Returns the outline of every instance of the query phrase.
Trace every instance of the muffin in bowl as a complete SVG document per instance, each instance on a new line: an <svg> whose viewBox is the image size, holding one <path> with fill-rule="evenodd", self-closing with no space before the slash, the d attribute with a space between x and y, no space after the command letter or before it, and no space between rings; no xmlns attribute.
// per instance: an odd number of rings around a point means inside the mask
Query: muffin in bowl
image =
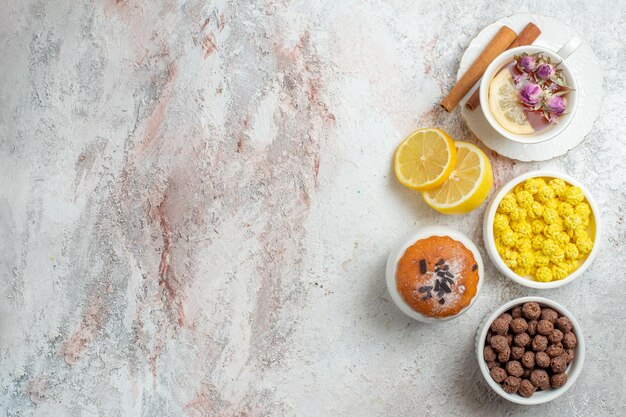
<svg viewBox="0 0 626 417"><path fill-rule="evenodd" d="M454 318L466 311L473 303L482 285L484 273L482 259L476 247L467 236L451 229L437 226L429 226L412 233L400 242L389 256L386 272L387 287L393 301L404 313L417 320L430 323Z"/></svg>

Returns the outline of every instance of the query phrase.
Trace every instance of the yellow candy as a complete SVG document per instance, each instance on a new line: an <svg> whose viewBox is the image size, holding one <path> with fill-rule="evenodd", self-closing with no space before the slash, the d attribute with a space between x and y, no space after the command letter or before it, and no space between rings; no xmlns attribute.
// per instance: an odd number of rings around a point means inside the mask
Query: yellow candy
<svg viewBox="0 0 626 417"><path fill-rule="evenodd" d="M515 270L517 267L517 259L505 259L504 262L509 268Z"/></svg>
<svg viewBox="0 0 626 417"><path fill-rule="evenodd" d="M541 220L533 220L531 223L532 230L533 234L538 235L542 233L545 227L545 223Z"/></svg>
<svg viewBox="0 0 626 417"><path fill-rule="evenodd" d="M593 242L589 239L578 239L576 243L576 245L580 252L584 254L590 253L593 247Z"/></svg>
<svg viewBox="0 0 626 417"><path fill-rule="evenodd" d="M564 180L553 178L547 182L542 178L531 178L518 185L503 197L498 207L493 226L496 248L506 265L519 275L525 276L529 274L538 280L546 282L564 278L578 267L578 261L593 249L593 241L589 236L586 229L590 222L591 210L588 203L584 202L584 195L579 187L569 186Z"/></svg>
<svg viewBox="0 0 626 417"><path fill-rule="evenodd" d="M518 207L518 208L509 213L510 219L514 221L521 221L526 219L527 215L526 210Z"/></svg>
<svg viewBox="0 0 626 417"><path fill-rule="evenodd" d="M568 234L564 232L560 232L555 236L555 240L563 247L570 242L570 238Z"/></svg>
<svg viewBox="0 0 626 417"><path fill-rule="evenodd" d="M574 271L577 267L577 262L568 261L564 261L558 264L558 266L562 269L566 271L567 271L568 274Z"/></svg>
<svg viewBox="0 0 626 417"><path fill-rule="evenodd" d="M576 229L581 226L583 226L583 221L582 219L579 215L575 214L570 215L572 216L568 216L564 218L564 224L567 229Z"/></svg>
<svg viewBox="0 0 626 417"><path fill-rule="evenodd" d="M534 201L533 195L529 192L525 190L523 190L516 193L516 199L519 206L523 208L529 208L532 204Z"/></svg>
<svg viewBox="0 0 626 417"><path fill-rule="evenodd" d="M541 218L543 214L544 208L540 202L534 201L531 205L530 210L529 208L528 212L530 215L531 211L534 216L534 218Z"/></svg>
<svg viewBox="0 0 626 417"><path fill-rule="evenodd" d="M502 199L498 207L498 211L502 212L503 213L510 213L516 209L517 208L517 204L516 199L514 195L510 193L507 193Z"/></svg>
<svg viewBox="0 0 626 417"><path fill-rule="evenodd" d="M539 281L544 282L548 282L552 281L553 277L552 276L552 271L547 267L541 267L537 269L536 274L536 280Z"/></svg>
<svg viewBox="0 0 626 417"><path fill-rule="evenodd" d="M555 192L556 195L559 196L563 195L567 188L567 184L563 180L558 178L554 178L549 181L548 184Z"/></svg>
<svg viewBox="0 0 626 417"><path fill-rule="evenodd" d="M550 257L551 262L555 263L559 263L563 261L565 257L564 250L559 246L557 246Z"/></svg>
<svg viewBox="0 0 626 417"><path fill-rule="evenodd" d="M568 268L569 273L573 272L574 271L578 268L578 261L576 260L570 260L565 262L565 264L569 266L569 270Z"/></svg>
<svg viewBox="0 0 626 417"><path fill-rule="evenodd" d="M590 217L591 211L590 207L587 203L583 202L581 202L574 207L574 212L578 215L583 219L588 218Z"/></svg>
<svg viewBox="0 0 626 417"><path fill-rule="evenodd" d="M559 202L556 198L548 201L544 204L544 207L556 210L558 207Z"/></svg>
<svg viewBox="0 0 626 417"><path fill-rule="evenodd" d="M569 270L560 266L561 265L554 265L551 267L552 279L555 280L560 280L564 278L569 274Z"/></svg>
<svg viewBox="0 0 626 417"><path fill-rule="evenodd" d="M549 266L548 265L550 261L549 258L539 252L536 252L534 256L534 264L537 268Z"/></svg>
<svg viewBox="0 0 626 417"><path fill-rule="evenodd" d="M541 185L543 186L540 186L536 195L535 194L535 199L545 204L546 203L551 200L555 197L555 193L553 189L546 185Z"/></svg>
<svg viewBox="0 0 626 417"><path fill-rule="evenodd" d="M532 225L527 222L522 220L514 223L511 226L514 231L518 233L518 235L526 237L530 237L532 234Z"/></svg>
<svg viewBox="0 0 626 417"><path fill-rule="evenodd" d="M574 237L576 241L581 240L590 240L590 238L584 226L580 226L574 229L573 237Z"/></svg>
<svg viewBox="0 0 626 417"><path fill-rule="evenodd" d="M548 224L555 223L559 218L558 214L556 210L551 208L545 208L542 216L545 223Z"/></svg>
<svg viewBox="0 0 626 417"><path fill-rule="evenodd" d="M521 237L523 238L518 238L518 239L515 245L520 252L521 253L529 251L532 249L532 244L530 239L526 237L527 238Z"/></svg>
<svg viewBox="0 0 626 417"><path fill-rule="evenodd" d="M562 231L562 227L557 223L553 223L551 224L550 224L544 228L544 234L547 237L555 238L559 236L559 235Z"/></svg>
<svg viewBox="0 0 626 417"><path fill-rule="evenodd" d="M522 252L518 258L518 263L519 267L526 269L530 269L534 264L535 263L535 259L533 253L529 252Z"/></svg>
<svg viewBox="0 0 626 417"><path fill-rule="evenodd" d="M570 187L564 192L562 196L565 201L572 205L576 205L584 201L584 195L582 191L579 187L571 186L573 187Z"/></svg>
<svg viewBox="0 0 626 417"><path fill-rule="evenodd" d="M504 254L504 258L510 260L517 260L519 254L517 251L508 249L510 250L506 250Z"/></svg>
<svg viewBox="0 0 626 417"><path fill-rule="evenodd" d="M546 239L543 243L542 247L542 251L545 256L551 257L555 252L558 247L557 243L554 240L550 239Z"/></svg>
<svg viewBox="0 0 626 417"><path fill-rule="evenodd" d="M531 244L532 248L539 250L542 249L543 244L546 238L542 235L540 234L536 234L531 240Z"/></svg>
<svg viewBox="0 0 626 417"><path fill-rule="evenodd" d="M533 178L526 180L524 183L524 190L525 190L532 194L536 194L538 191L540 186L546 184L544 183L546 182L541 179L537 178Z"/></svg>
<svg viewBox="0 0 626 417"><path fill-rule="evenodd" d="M563 217L569 216L573 214L574 214L574 209L571 204L570 204L566 202L560 202L558 205L557 210L558 214Z"/></svg>
<svg viewBox="0 0 626 417"><path fill-rule="evenodd" d="M516 274L522 276L526 276L530 274L530 269L526 268L522 268L518 266L518 267L513 270Z"/></svg>
<svg viewBox="0 0 626 417"><path fill-rule="evenodd" d="M555 223L557 223L559 225L563 228L564 226L564 222L563 218L559 216L559 217L556 218Z"/></svg>
<svg viewBox="0 0 626 417"><path fill-rule="evenodd" d="M496 213L494 217L494 230L499 231L503 231L509 228L509 219L507 215L499 213Z"/></svg>
<svg viewBox="0 0 626 417"><path fill-rule="evenodd" d="M509 247L515 244L517 240L517 234L510 229L506 230L501 233L501 241L503 245Z"/></svg>
<svg viewBox="0 0 626 417"><path fill-rule="evenodd" d="M566 259L576 259L579 257L580 253L576 245L572 243L568 243L565 247L564 251Z"/></svg>

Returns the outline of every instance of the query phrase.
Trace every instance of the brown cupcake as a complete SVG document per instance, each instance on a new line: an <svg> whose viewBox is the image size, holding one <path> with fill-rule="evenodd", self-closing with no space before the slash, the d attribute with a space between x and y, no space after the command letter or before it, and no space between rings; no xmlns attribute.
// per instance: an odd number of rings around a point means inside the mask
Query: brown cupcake
<svg viewBox="0 0 626 417"><path fill-rule="evenodd" d="M408 248L398 262L396 277L397 289L406 303L414 310L427 317L443 318L456 315L469 305L476 294L479 279L477 263L471 250L461 243L447 236L431 236L427 238L418 240Z"/></svg>

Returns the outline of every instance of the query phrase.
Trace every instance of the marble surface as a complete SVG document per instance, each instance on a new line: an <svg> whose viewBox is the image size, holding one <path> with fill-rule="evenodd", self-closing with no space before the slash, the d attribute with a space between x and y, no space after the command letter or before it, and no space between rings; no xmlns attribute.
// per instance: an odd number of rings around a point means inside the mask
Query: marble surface
<svg viewBox="0 0 626 417"><path fill-rule="evenodd" d="M5 3L0 10L0 238L0 416L494 416L625 416L626 291L621 276L625 255L625 83L626 2L474 0L465 2L321 0L267 1L58 1L25 0ZM490 153L498 185L519 173L542 167L562 170L587 183L601 206L606 233L599 256L587 273L572 285L544 293L510 283L486 260L486 284L473 309L458 319L438 325L422 325L402 315L385 290L384 262L395 241L410 229L434 222L455 227L480 242L483 207L463 217L446 217L428 209L419 196L397 184L389 164L397 142L418 126L440 126L458 139L477 142L456 112L444 114L435 105L451 86L464 48L480 29L496 19L520 10L557 15L583 33L602 63L605 93L602 113L584 143L561 158L543 163L519 163ZM480 320L502 302L527 294L543 294L570 307L583 325L588 348L585 368L573 389L552 403L532 408L513 405L492 394L480 376L473 352L473 337Z"/></svg>

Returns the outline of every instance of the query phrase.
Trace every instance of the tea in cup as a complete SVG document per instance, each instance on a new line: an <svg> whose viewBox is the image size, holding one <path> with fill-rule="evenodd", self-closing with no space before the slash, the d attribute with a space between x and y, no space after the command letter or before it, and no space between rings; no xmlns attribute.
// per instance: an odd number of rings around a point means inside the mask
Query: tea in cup
<svg viewBox="0 0 626 417"><path fill-rule="evenodd" d="M511 140L522 143L538 143L553 138L564 130L574 117L578 102L576 77L565 59L580 46L581 42L578 38L573 38L557 52L538 46L522 46L508 50L499 55L487 68L480 84L480 95L481 107L487 120L494 129L503 136Z"/></svg>

